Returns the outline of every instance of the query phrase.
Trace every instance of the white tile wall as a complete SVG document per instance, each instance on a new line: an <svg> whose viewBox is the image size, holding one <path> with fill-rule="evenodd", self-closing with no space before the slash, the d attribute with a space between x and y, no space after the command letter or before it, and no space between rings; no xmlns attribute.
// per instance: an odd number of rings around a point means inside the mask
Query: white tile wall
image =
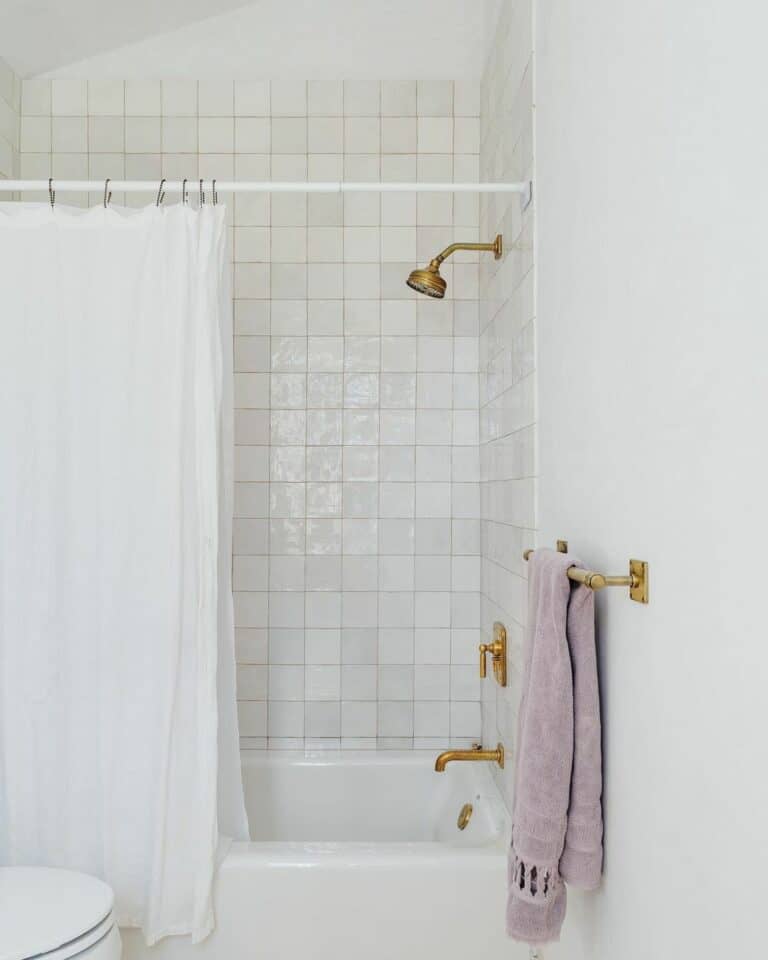
<svg viewBox="0 0 768 960"><path fill-rule="evenodd" d="M235 304L236 483L233 561L241 733L244 746L440 747L476 740L481 728L476 658L480 621L480 512L477 257L461 253L444 269L450 292L443 303L416 297L404 284L409 271L456 238L477 239L480 208L476 197L443 195L239 195L230 206ZM53 81L25 82L21 169L28 177L205 178L404 180L477 179L479 157L478 95L474 86L458 82L206 81Z"/></svg>
<svg viewBox="0 0 768 960"><path fill-rule="evenodd" d="M481 199L481 231L484 237L503 233L506 251L502 262L485 259L480 262L480 428L482 523L482 636L488 642L495 619L505 623L508 633L508 688L500 689L489 675L482 688L483 740L490 744L503 741L513 757L517 709L519 699L522 634L526 617L526 577L522 551L534 542L536 473L535 312L533 242L535 202L523 214L517 196L491 195ZM533 84L532 0L502 0L497 30L481 86L481 172L483 180L533 180ZM510 802L514 763L496 773Z"/></svg>
<svg viewBox="0 0 768 960"><path fill-rule="evenodd" d="M19 164L19 141L21 98L21 81L4 61L0 59L0 178L12 179L18 174ZM1 195L0 201L12 199L10 195Z"/></svg>

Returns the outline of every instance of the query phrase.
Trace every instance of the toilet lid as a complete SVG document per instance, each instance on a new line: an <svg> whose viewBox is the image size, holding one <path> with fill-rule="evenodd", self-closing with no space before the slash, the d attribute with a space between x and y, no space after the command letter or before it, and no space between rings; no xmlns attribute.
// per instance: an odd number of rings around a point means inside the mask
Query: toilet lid
<svg viewBox="0 0 768 960"><path fill-rule="evenodd" d="M113 902L113 893L109 886L96 878L72 871L39 867L0 867L0 960L23 960L54 950L79 938L102 923L111 913Z"/></svg>

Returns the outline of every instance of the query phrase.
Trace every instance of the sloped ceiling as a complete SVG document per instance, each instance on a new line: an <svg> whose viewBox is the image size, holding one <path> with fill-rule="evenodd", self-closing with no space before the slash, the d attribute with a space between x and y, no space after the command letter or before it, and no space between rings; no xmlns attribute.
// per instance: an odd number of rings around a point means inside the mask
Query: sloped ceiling
<svg viewBox="0 0 768 960"><path fill-rule="evenodd" d="M26 76L44 73L72 63L203 19L221 14L246 5L247 0L0 0L0 55L19 75Z"/></svg>
<svg viewBox="0 0 768 960"><path fill-rule="evenodd" d="M479 0L262 0L245 4L240 0L0 0L0 54L21 76L48 75L144 77L225 75L230 76L277 76L294 75L323 77L478 76L481 71L484 3Z"/></svg>

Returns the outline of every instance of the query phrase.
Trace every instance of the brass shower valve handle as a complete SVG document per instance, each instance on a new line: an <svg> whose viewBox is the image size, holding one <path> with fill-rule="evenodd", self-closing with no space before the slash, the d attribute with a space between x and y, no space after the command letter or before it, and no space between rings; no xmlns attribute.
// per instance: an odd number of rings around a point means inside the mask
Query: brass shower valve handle
<svg viewBox="0 0 768 960"><path fill-rule="evenodd" d="M480 660L480 677L484 679L487 675L487 654L492 654L492 667L494 676L498 684L504 688L507 684L507 670L506 657L507 639L506 630L503 624L497 621L494 625L494 637L493 642L487 644L482 642L479 646Z"/></svg>
<svg viewBox="0 0 768 960"><path fill-rule="evenodd" d="M479 646L480 656L480 678L485 679L487 675L487 667L486 654L491 653L495 658L500 653L496 643L487 644L482 642Z"/></svg>

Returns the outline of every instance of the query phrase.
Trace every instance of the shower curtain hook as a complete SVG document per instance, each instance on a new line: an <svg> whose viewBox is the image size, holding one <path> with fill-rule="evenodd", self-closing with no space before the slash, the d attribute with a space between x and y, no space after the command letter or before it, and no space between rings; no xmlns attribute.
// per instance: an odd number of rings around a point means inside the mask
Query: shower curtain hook
<svg viewBox="0 0 768 960"><path fill-rule="evenodd" d="M205 194L203 188L203 179L199 179L199 206L202 207L205 203Z"/></svg>
<svg viewBox="0 0 768 960"><path fill-rule="evenodd" d="M182 185L182 202L185 206L188 200L187 191L187 178L184 178Z"/></svg>
<svg viewBox="0 0 768 960"><path fill-rule="evenodd" d="M50 203L52 210L55 206L55 198L56 194L52 187L53 182L53 178L49 178L49 195Z"/></svg>
<svg viewBox="0 0 768 960"><path fill-rule="evenodd" d="M103 205L106 210L112 198L112 193L109 189L110 177L105 180L104 192Z"/></svg>
<svg viewBox="0 0 768 960"><path fill-rule="evenodd" d="M163 178L160 183L156 201L156 206L158 207L162 204L165 195L164 190L164 185L167 179Z"/></svg>
<svg viewBox="0 0 768 960"><path fill-rule="evenodd" d="M212 179L212 200L214 207L218 202L218 197L216 189L216 179Z"/></svg>

